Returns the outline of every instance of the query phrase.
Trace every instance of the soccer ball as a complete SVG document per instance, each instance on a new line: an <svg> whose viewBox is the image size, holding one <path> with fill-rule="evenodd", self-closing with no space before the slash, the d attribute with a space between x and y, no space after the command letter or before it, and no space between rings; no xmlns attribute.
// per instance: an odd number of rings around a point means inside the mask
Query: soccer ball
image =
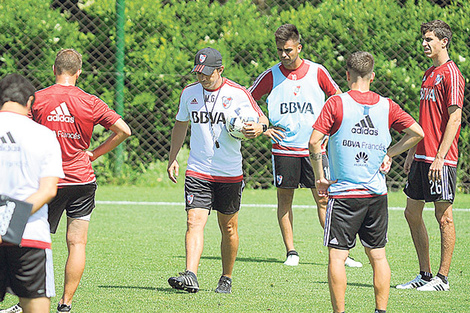
<svg viewBox="0 0 470 313"><path fill-rule="evenodd" d="M238 140L245 140L247 139L243 133L242 130L246 122L257 122L259 118L252 116L244 115L243 113L241 114L236 114L234 111L233 114L229 115L226 116L225 125L227 131L230 136Z"/></svg>

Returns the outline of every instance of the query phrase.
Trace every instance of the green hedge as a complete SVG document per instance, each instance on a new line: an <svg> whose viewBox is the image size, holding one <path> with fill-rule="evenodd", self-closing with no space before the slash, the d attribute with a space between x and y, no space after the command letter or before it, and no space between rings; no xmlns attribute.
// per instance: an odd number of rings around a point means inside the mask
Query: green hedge
<svg viewBox="0 0 470 313"><path fill-rule="evenodd" d="M131 173L145 171L149 164L166 159L167 153L154 150L168 151L170 135L181 89L196 78L188 73L192 67L195 51L210 45L222 52L226 68L225 76L248 87L259 74L278 62L273 35L278 26L285 23L295 23L302 34L303 57L325 65L343 91L348 89L345 79L345 61L349 54L360 49L373 53L376 59L376 79L371 89L395 100L414 116L418 116L419 94L422 75L432 62L424 56L421 45L420 24L431 19L443 19L452 27L454 34L450 54L468 80L470 65L469 48L470 2L461 0L443 8L424 0L412 1L381 0L349 0L301 1L287 10L275 5L270 8L258 7L250 1L230 0L221 5L218 1L202 0L188 1L166 0L134 0L126 2L125 118L133 129L135 136L127 142L126 157L128 164L124 168L125 179L133 180ZM53 82L51 68L55 54L60 48L73 47L84 54L84 71L78 85L85 90L97 94L112 106L114 96L115 0L88 1L81 9L86 19L75 22L70 14L51 9L49 0L0 0L0 9L3 13L0 28L0 75L17 70L33 78L39 89ZM259 161L269 157L270 144L266 139L256 139L244 145L245 168L252 187L266 186L271 179L271 163ZM459 179L465 183L470 174L463 165L470 161L469 146L470 131L465 119L462 129L461 152ZM94 167L102 179L113 180L111 157L105 157ZM395 164L395 178L398 182L404 178L399 164ZM95 138L100 139L102 131L98 130Z"/></svg>

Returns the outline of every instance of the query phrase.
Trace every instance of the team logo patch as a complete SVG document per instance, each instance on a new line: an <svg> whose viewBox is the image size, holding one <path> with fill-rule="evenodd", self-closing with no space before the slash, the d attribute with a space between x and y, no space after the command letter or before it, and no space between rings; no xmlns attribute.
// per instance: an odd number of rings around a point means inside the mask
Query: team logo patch
<svg viewBox="0 0 470 313"><path fill-rule="evenodd" d="M188 195L186 196L187 204L189 204L189 205L193 203L194 199L194 195L190 194L192 195Z"/></svg>
<svg viewBox="0 0 470 313"><path fill-rule="evenodd" d="M281 175L277 175L276 177L277 185L281 185L283 180L283 176Z"/></svg>
<svg viewBox="0 0 470 313"><path fill-rule="evenodd" d="M299 94L301 86L297 86L295 87L294 88L294 94L296 97L298 93Z"/></svg>
<svg viewBox="0 0 470 313"><path fill-rule="evenodd" d="M441 76L443 75L438 74L436 77L434 84L435 85L437 85L441 82L443 77Z"/></svg>
<svg viewBox="0 0 470 313"><path fill-rule="evenodd" d="M201 54L199 57L199 62L202 63L206 60L207 56L208 55Z"/></svg>
<svg viewBox="0 0 470 313"><path fill-rule="evenodd" d="M198 102L196 98L192 98L194 99L189 103L191 104L195 105L193 104L198 104Z"/></svg>
<svg viewBox="0 0 470 313"><path fill-rule="evenodd" d="M222 99L222 103L225 109L229 108L231 106L233 98L232 97L228 97L224 96Z"/></svg>

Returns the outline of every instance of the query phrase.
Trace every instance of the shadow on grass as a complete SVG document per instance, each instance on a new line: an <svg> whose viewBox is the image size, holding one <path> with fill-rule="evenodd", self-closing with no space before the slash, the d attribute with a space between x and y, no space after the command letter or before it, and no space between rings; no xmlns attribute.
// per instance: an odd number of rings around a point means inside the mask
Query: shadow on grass
<svg viewBox="0 0 470 313"><path fill-rule="evenodd" d="M283 262L285 261L274 258L256 258L250 257L252 258L244 257L237 257L235 262L245 262L264 263L262 262L269 263L278 263L283 264ZM221 260L221 256L201 256L201 259L214 260ZM326 264L324 263L304 262L302 261L299 263L302 265L316 265L321 266ZM177 258L185 258L185 256L174 256Z"/></svg>
<svg viewBox="0 0 470 313"><path fill-rule="evenodd" d="M373 286L372 284L356 283L352 283L348 282L347 285L348 286L362 287L367 288L373 288ZM328 285L328 281L313 281L314 284L317 284Z"/></svg>
<svg viewBox="0 0 470 313"><path fill-rule="evenodd" d="M113 289L129 289L148 290L155 290L164 289L164 288L147 287L137 286L126 286L108 285L101 285L97 286L100 288ZM165 288L165 289L172 290L172 288Z"/></svg>

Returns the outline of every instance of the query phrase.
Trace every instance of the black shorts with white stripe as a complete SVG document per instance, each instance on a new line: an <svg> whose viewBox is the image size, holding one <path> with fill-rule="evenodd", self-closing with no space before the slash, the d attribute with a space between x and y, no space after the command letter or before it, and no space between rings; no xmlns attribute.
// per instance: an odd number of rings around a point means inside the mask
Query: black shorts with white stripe
<svg viewBox="0 0 470 313"><path fill-rule="evenodd" d="M442 172L442 177L441 181L432 181L428 179L428 174L431 164L423 162L413 161L408 176L408 180L404 189L404 193L410 198L416 200L422 200L426 202L448 201L448 202L453 203L455 197L456 187L456 167L444 166Z"/></svg>

